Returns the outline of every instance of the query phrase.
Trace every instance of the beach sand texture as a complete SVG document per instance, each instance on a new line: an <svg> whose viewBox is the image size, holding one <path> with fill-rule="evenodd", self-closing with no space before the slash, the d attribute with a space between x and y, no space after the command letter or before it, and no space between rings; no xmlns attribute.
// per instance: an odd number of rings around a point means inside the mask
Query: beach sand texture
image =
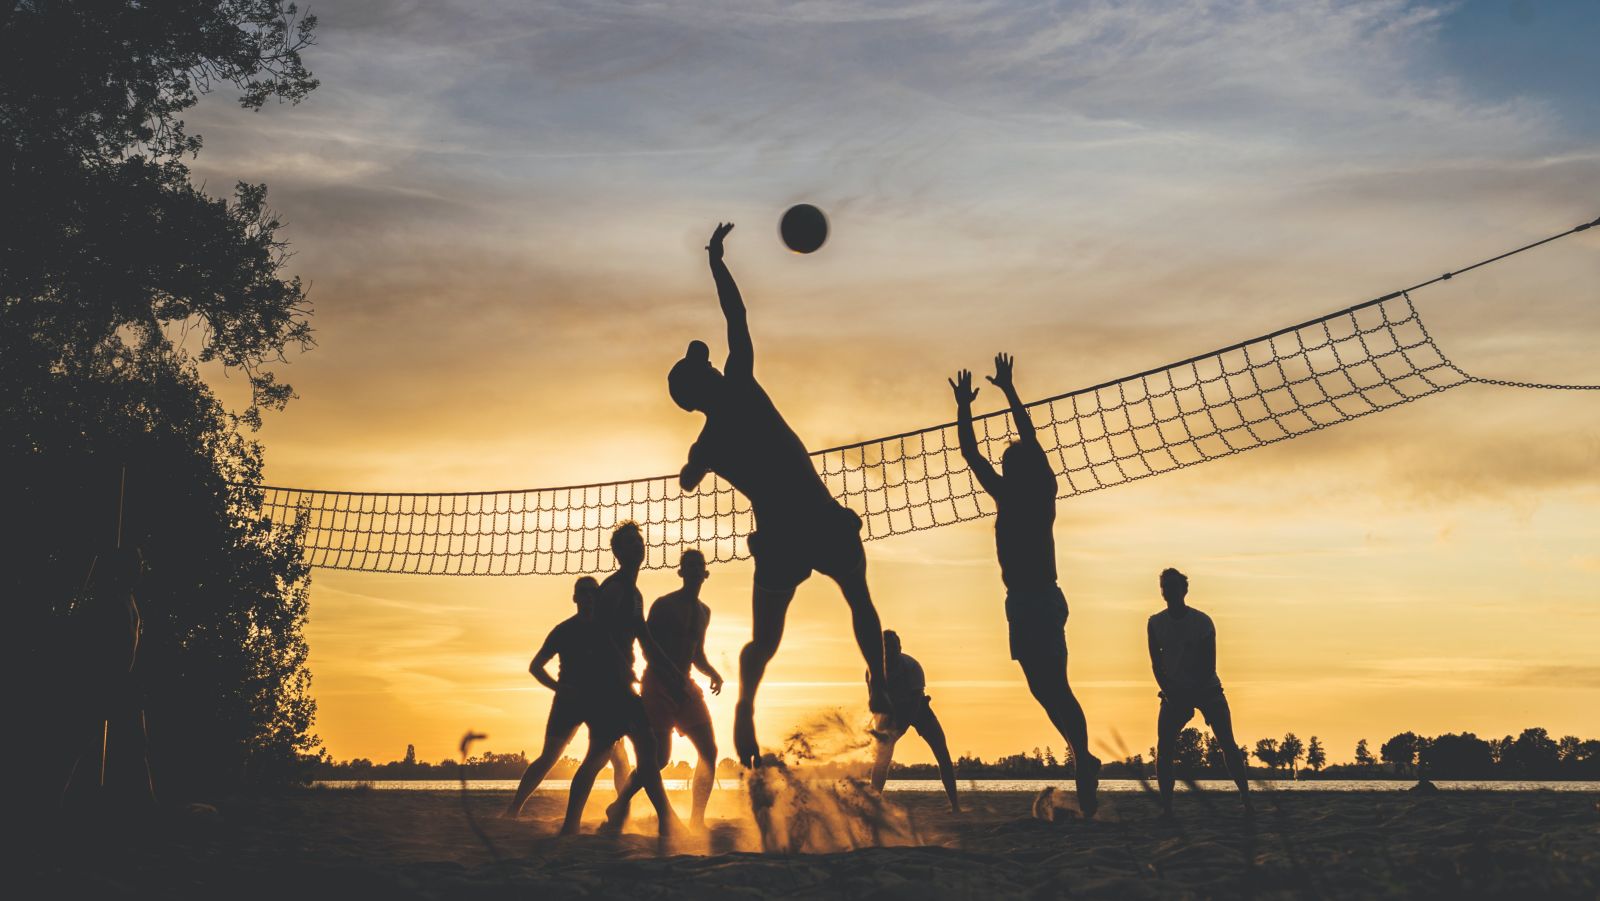
<svg viewBox="0 0 1600 901"><path fill-rule="evenodd" d="M565 793L539 792L518 821L499 818L506 794L476 791L466 799L500 860L469 827L459 794L313 789L221 804L145 831L112 853L79 851L26 866L36 890L54 896L448 898L460 897L621 898L825 897L930 899L1019 896L1168 897L1600 896L1600 797L1591 794L1538 792L1350 793L1258 793L1255 817L1246 817L1233 794L1179 795L1176 822L1160 823L1153 800L1141 795L1109 796L1096 821L1047 822L1034 816L1035 795L997 792L967 794L965 814L949 815L939 794L900 793L893 796L897 825L879 832L880 841L918 844L801 854L764 854L747 795L736 789L714 793L710 832L661 851L642 795L626 835L556 837ZM586 831L593 831L613 793L602 784L587 811ZM848 829L825 828L812 834L847 842ZM674 792L674 806L686 810L688 799Z"/></svg>

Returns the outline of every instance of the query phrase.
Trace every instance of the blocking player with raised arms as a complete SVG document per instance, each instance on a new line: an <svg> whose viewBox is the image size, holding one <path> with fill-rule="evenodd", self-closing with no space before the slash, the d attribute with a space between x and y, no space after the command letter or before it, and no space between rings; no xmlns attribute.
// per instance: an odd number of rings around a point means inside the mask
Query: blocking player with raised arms
<svg viewBox="0 0 1600 901"><path fill-rule="evenodd" d="M972 473L996 505L995 535L1002 580L1006 590L1005 609L1008 622L1011 657L1021 666L1030 691L1072 749L1079 806L1086 817L1093 815L1098 806L1097 789L1101 761L1089 751L1085 715L1068 682L1065 628L1069 609L1058 583L1053 532L1057 488L1056 476L1039 441L1030 415L1013 383L1013 358L999 353L995 358L995 375L987 379L1005 394L1019 436L1002 454L1003 476L979 449L973 425L972 402L977 395L970 371L962 370L950 383L957 404L959 445Z"/></svg>
<svg viewBox="0 0 1600 901"><path fill-rule="evenodd" d="M754 723L754 700L767 665L781 642L787 610L798 585L816 571L836 581L851 609L853 632L869 673L873 711L886 713L889 703L883 691L884 662L880 620L868 588L859 517L834 499L814 468L807 450L754 376L754 350L743 299L723 259L724 239L734 226L730 223L717 226L706 248L728 334L729 352L721 372L710 363L707 344L694 340L667 377L672 398L683 410L703 412L707 421L680 474L683 490L693 491L708 474L716 473L750 500L757 528L747 539L755 561L752 638L740 654L740 693L735 713L734 744L739 761L750 767L760 762Z"/></svg>

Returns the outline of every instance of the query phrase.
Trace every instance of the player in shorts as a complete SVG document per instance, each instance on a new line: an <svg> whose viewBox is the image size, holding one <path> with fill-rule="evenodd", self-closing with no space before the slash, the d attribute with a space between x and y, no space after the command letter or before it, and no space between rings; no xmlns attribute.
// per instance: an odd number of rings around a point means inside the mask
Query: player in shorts
<svg viewBox="0 0 1600 901"><path fill-rule="evenodd" d="M717 748L710 713L702 691L689 675L692 667L708 677L712 694L720 694L724 679L706 657L704 645L711 609L700 600L700 589L709 575L703 553L696 549L683 551L678 570L683 586L653 602L646 624L663 657L648 661L643 677L641 695L658 753L656 764L658 769L668 764L672 732L674 728L692 742L699 758L693 779L691 829L704 830L705 811L716 774ZM627 818L630 801L642 784L635 778L626 786L615 803L607 810L609 830L618 832Z"/></svg>
<svg viewBox="0 0 1600 901"><path fill-rule="evenodd" d="M798 585L817 571L836 581L851 609L853 632L870 674L872 709L886 713L888 702L882 691L883 659L879 617L869 593L858 516L835 500L814 468L808 452L754 376L753 344L743 299L723 259L724 239L734 225L719 224L706 247L728 332L729 352L721 372L710 363L707 344L694 340L667 376L670 396L683 410L704 412L706 423L679 476L683 491L694 492L708 473L720 476L751 501L756 529L747 542L755 561L752 639L740 654L740 693L735 713L734 738L736 756L743 765L754 766L760 759L753 714L755 697L767 665L781 643L787 610Z"/></svg>
<svg viewBox="0 0 1600 901"><path fill-rule="evenodd" d="M942 726L931 708L931 698L925 693L926 683L923 669L915 659L903 653L899 636L893 630L886 630L883 634L887 691L894 713L876 716L873 731L877 747L871 782L874 789L881 792L886 782L896 743L910 728L915 728L934 754L952 813L960 813L953 766Z"/></svg>
<svg viewBox="0 0 1600 901"><path fill-rule="evenodd" d="M543 751L526 770L505 815L514 818L570 743L580 725L584 725L595 711L595 700L606 681L611 678L607 662L611 652L595 618L594 606L599 586L595 579L586 575L575 582L573 599L578 612L552 629L530 664L529 673L540 683L555 693L547 721ZM545 668L552 659L558 659L558 674L553 679Z"/></svg>
<svg viewBox="0 0 1600 901"><path fill-rule="evenodd" d="M1170 567L1160 574L1160 588L1168 608L1148 618L1148 644L1153 672L1160 689L1161 704L1158 717L1157 776L1164 815L1171 818L1176 744L1179 733L1199 709L1221 747L1228 772L1240 791L1246 810L1251 809L1246 763L1234 738L1229 704L1216 671L1216 634L1213 622L1204 612L1186 605L1188 577Z"/></svg>
<svg viewBox="0 0 1600 901"><path fill-rule="evenodd" d="M640 782L657 813L663 838L679 825L664 792L658 768L647 764L658 759L656 745L640 696L633 691L633 645L637 639L651 656L659 654L642 617L642 599L636 584L645 553L644 537L636 524L626 521L613 531L610 545L619 568L601 583L596 594L595 619L602 634L601 687L593 699L594 720L590 722L590 743L587 753L572 778L564 834L575 834L596 775L609 759L616 757L618 740L626 736L633 745L637 762L632 778Z"/></svg>
<svg viewBox="0 0 1600 901"><path fill-rule="evenodd" d="M971 406L978 392L972 385L972 374L964 369L950 383L957 404L959 445L973 475L993 500L997 510L995 529L998 559L1006 591L1005 609L1009 628L1010 654L1022 668L1030 691L1072 750L1079 807L1085 817L1092 817L1098 806L1097 787L1101 761L1089 751L1085 715L1068 682L1065 628L1069 609L1058 585L1053 530L1057 484L1054 472L1038 439L1029 413L1013 384L1013 358L999 353L995 358L995 375L987 379L1006 395L1019 437L1002 452L1003 476L977 446Z"/></svg>

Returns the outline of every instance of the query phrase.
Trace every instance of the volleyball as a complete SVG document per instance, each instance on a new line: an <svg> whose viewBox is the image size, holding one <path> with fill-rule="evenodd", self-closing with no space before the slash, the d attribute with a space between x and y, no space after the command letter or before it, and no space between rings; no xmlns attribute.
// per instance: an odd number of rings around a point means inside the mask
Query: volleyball
<svg viewBox="0 0 1600 901"><path fill-rule="evenodd" d="M822 211L815 206L808 204L798 204L788 209L783 216L780 225L780 234L785 245L795 253L808 254L817 250L825 243L828 233L828 222Z"/></svg>

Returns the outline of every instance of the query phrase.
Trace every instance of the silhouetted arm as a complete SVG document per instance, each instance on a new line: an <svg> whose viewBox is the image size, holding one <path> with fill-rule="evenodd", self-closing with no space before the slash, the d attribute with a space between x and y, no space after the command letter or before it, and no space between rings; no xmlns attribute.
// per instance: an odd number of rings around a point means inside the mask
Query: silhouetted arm
<svg viewBox="0 0 1600 901"><path fill-rule="evenodd" d="M956 398L958 439L961 451L970 469L982 487L992 496L997 497L1003 483L992 464L979 449L974 431L971 405L978 392L972 388L972 377L969 370L961 370L955 379L948 380Z"/></svg>
<svg viewBox="0 0 1600 901"><path fill-rule="evenodd" d="M697 441L695 445L691 446L687 461L680 471L680 486L684 492L694 492L711 469L700 457L700 445Z"/></svg>
<svg viewBox="0 0 1600 901"><path fill-rule="evenodd" d="M710 267L717 288L720 306L727 322L729 353L724 365L724 373L729 376L748 377L753 374L753 343L748 327L746 309L737 285L723 260L723 239L735 226L731 223L718 224L707 246Z"/></svg>
<svg viewBox="0 0 1600 901"><path fill-rule="evenodd" d="M996 375L988 377L988 381L1001 389L1006 396L1020 440L1038 445L1036 430L1026 406L1021 400L1016 391L1013 380L1014 358L1001 352L995 356Z"/></svg>
<svg viewBox="0 0 1600 901"><path fill-rule="evenodd" d="M1149 654L1154 676L1162 693L1168 698L1176 700L1163 668L1160 652L1160 645L1155 632L1154 623L1150 623L1147 628Z"/></svg>
<svg viewBox="0 0 1600 901"><path fill-rule="evenodd" d="M558 690L558 682L547 673L546 666L556 653L555 642L555 631L551 632L531 662L529 669L531 675L541 684L553 691Z"/></svg>
<svg viewBox="0 0 1600 901"><path fill-rule="evenodd" d="M705 630L703 627L699 632L696 652L692 665L711 680L710 689L714 695L720 694L724 680L706 656L704 644ZM705 613L704 626L708 627L710 615L708 609Z"/></svg>

